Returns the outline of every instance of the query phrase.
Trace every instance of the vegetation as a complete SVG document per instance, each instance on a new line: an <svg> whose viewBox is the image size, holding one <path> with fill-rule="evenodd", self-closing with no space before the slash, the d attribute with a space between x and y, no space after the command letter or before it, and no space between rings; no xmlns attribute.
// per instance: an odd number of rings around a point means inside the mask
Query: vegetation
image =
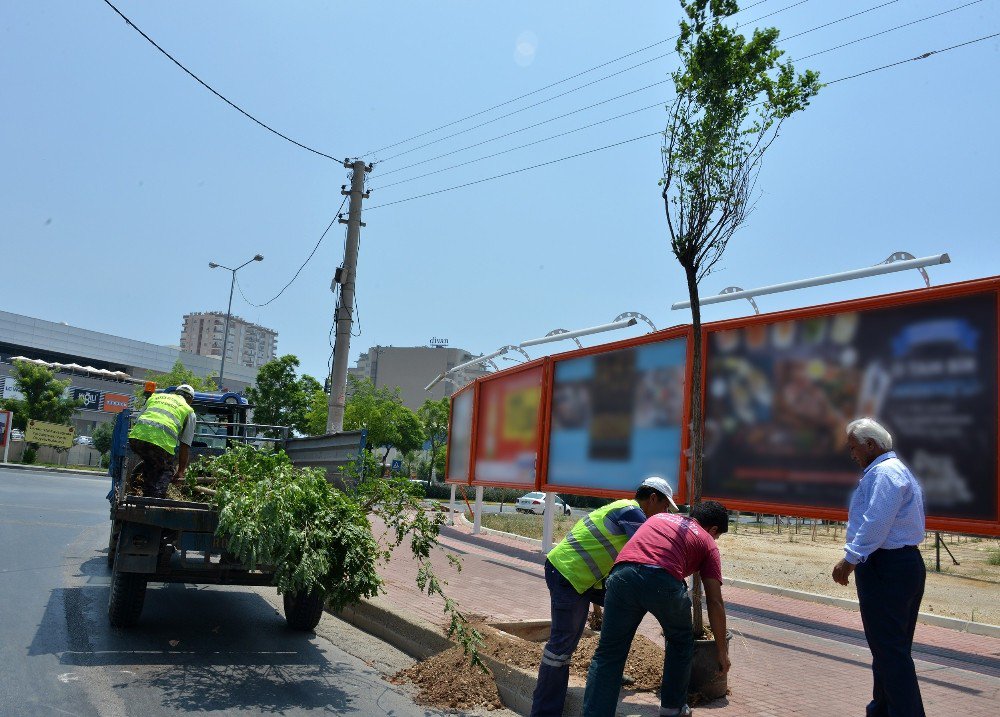
<svg viewBox="0 0 1000 717"><path fill-rule="evenodd" d="M190 370L178 359L170 371L166 373L160 373L148 371L144 380L156 382L158 388L162 388L184 384L190 385L197 391L212 392L217 390L216 378L214 376L200 377ZM139 386L136 390L136 397L142 396L143 387Z"/></svg>
<svg viewBox="0 0 1000 717"><path fill-rule="evenodd" d="M93 446L102 456L110 451L112 446L112 441L115 423L111 422L106 422L98 425L92 433Z"/></svg>
<svg viewBox="0 0 1000 717"><path fill-rule="evenodd" d="M517 514L512 507L509 512L485 514L482 517L481 522L484 527L534 539L541 540L543 527L543 515ZM555 536L561 536L569 532L578 519L578 517L557 515L554 519L553 537L558 540Z"/></svg>
<svg viewBox="0 0 1000 717"><path fill-rule="evenodd" d="M376 388L371 380L348 376L350 397L345 404L344 429L349 430L365 429L367 433L366 445L369 451L379 448L384 450L383 462L393 447L403 455L422 446L424 439L424 427L416 414L402 403L399 389Z"/></svg>
<svg viewBox="0 0 1000 717"><path fill-rule="evenodd" d="M430 443L430 455L428 463L428 481L433 474L443 481L445 465L445 452L450 411L450 402L448 398L443 398L438 400L428 399L418 410L417 414L423 424L425 443Z"/></svg>
<svg viewBox="0 0 1000 717"><path fill-rule="evenodd" d="M322 391L322 386L316 379L308 375L297 376L297 369L301 363L295 355L284 355L265 364L259 369L254 386L249 387L244 394L254 408L254 423L278 426L289 426L302 433L310 433L311 425L307 418L310 397L317 391Z"/></svg>
<svg viewBox="0 0 1000 717"><path fill-rule="evenodd" d="M809 71L797 76L791 62L781 62L782 51L777 48L779 32L776 28L755 29L749 40L724 22L739 10L737 0L679 0L685 15L676 46L680 66L672 75L676 95L669 107L662 151L663 176L660 182L672 252L684 270L691 304L693 333L690 418L692 451L689 469L692 505L701 501L703 449L701 383L702 341L698 283L714 269L736 231L742 226L754 206L754 192L763 157L776 139L784 121L805 108L821 88L817 72ZM695 632L702 631L700 581L695 580Z"/></svg>
<svg viewBox="0 0 1000 717"><path fill-rule="evenodd" d="M15 361L11 373L23 398L0 399L0 408L13 412L13 427L25 431L29 419L59 424L69 425L72 414L82 405L83 401L67 398L66 392L70 384L70 380L57 380L50 368L23 361ZM34 448L31 452L32 459L24 462L33 462ZM26 446L25 459L28 455L28 450Z"/></svg>

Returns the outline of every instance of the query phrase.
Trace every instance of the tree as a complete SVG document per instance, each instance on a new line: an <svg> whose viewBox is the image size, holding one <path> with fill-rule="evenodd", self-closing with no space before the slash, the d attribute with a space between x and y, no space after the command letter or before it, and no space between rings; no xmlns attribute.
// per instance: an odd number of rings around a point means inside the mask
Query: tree
<svg viewBox="0 0 1000 717"><path fill-rule="evenodd" d="M23 397L0 400L0 407L14 412L13 427L24 430L29 420L34 420L69 425L71 416L83 404L82 400L67 398L66 393L71 381L56 379L53 372L46 367L23 361L16 361L11 372Z"/></svg>
<svg viewBox="0 0 1000 717"><path fill-rule="evenodd" d="M351 395L345 406L344 428L348 430L366 429L367 433L366 443L369 451L377 447L385 449L383 462L393 447L403 454L422 446L424 433L423 424L414 412L402 404L399 389L376 388L371 380L348 376L348 391Z"/></svg>
<svg viewBox="0 0 1000 717"><path fill-rule="evenodd" d="M423 423L425 441L429 441L431 445L431 452L430 463L436 470L439 457L446 443L450 409L450 403L448 397L437 400L427 399L418 411L418 416ZM438 471L437 476L443 476L443 472Z"/></svg>
<svg viewBox="0 0 1000 717"><path fill-rule="evenodd" d="M204 377L199 376L185 366L181 360L177 359L171 370L166 373L159 373L150 371L146 372L146 380L155 382L158 388L163 388L185 384L191 385L196 391L213 392L217 390L215 377L211 375ZM136 392L137 397L142 394L143 390L141 386Z"/></svg>
<svg viewBox="0 0 1000 717"><path fill-rule="evenodd" d="M259 369L254 386L249 387L245 393L246 397L254 407L254 421L259 424L292 427L307 434L309 426L306 419L309 397L317 390L322 390L321 384L314 378L308 375L298 377L296 371L300 363L295 355L286 355L268 362Z"/></svg>
<svg viewBox="0 0 1000 717"><path fill-rule="evenodd" d="M325 435L328 415L328 394L321 388L314 391L308 396L305 417L304 428L301 430L308 435Z"/></svg>
<svg viewBox="0 0 1000 717"><path fill-rule="evenodd" d="M111 450L115 422L105 422L98 425L93 432L92 437L94 447L99 453L103 455L107 453Z"/></svg>
<svg viewBox="0 0 1000 717"><path fill-rule="evenodd" d="M664 132L662 194L673 254L684 270L691 305L693 332L690 417L691 445L689 472L692 505L701 502L703 453L702 346L699 282L713 270L736 231L743 225L754 204L754 191L764 155L776 139L785 119L806 108L821 87L818 74L810 70L797 76L791 62L781 62L782 51L776 48L779 32L776 28L756 29L749 40L723 22L739 10L737 0L679 0L687 19L682 20L676 47L681 66L672 74L676 95L668 110L668 123ZM698 635L702 628L700 581L695 580L695 630Z"/></svg>

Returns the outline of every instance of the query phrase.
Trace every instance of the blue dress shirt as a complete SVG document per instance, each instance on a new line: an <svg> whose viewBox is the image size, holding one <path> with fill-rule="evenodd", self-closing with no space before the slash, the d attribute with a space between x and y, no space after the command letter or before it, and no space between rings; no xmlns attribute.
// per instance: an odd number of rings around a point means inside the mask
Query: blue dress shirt
<svg viewBox="0 0 1000 717"><path fill-rule="evenodd" d="M898 459L892 450L877 457L865 470L850 502L845 549L847 562L857 564L865 560L877 549L893 549L918 545L925 537L925 517L922 489L910 470Z"/></svg>

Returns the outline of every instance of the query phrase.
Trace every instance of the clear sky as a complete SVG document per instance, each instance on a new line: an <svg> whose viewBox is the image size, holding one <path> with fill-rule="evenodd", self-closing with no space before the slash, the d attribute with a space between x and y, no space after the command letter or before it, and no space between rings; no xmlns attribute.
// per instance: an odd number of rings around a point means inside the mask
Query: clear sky
<svg viewBox="0 0 1000 717"><path fill-rule="evenodd" d="M670 0L635 2L273 2L113 0L136 25L219 92L292 139L338 158L371 152L533 91L659 41L655 47L451 127L374 154L358 270L359 335L352 339L351 362L372 344L425 345L434 336L479 354L549 332L606 323L624 311L641 311L662 328L691 318L669 305L686 297L683 275L670 253L659 190L659 140L654 136L481 184L389 206L378 206L662 131L670 86L674 55L644 62L672 50L681 10ZM274 136L224 104L156 50L100 0L5 0L0 19L0 309L161 344L177 344L184 312L226 309L229 274L207 268L210 260L234 267L259 252L266 257L238 274L247 299L259 303L275 295L302 263L340 207L344 167ZM828 86L807 111L791 118L764 163L757 208L701 291L712 295L733 284L747 288L871 265L900 250L921 256L948 251L954 263L929 270L935 285L1000 274L997 220L1000 37ZM779 27L784 38L874 7L858 16L787 40L782 46L800 69L813 68L826 82L1000 32L1000 2L986 0L831 52L799 58L966 4L969 0L765 0L737 17ZM298 354L305 370L321 378L328 368L332 270L342 261L344 228L336 224L294 284L267 308L252 308L237 292L233 312L279 331L278 352ZM916 271L759 299L763 312L923 286ZM386 185L651 106L657 106L552 140L390 187ZM615 97L620 98L468 150L464 147ZM751 309L744 301L705 309L706 321L744 314ZM636 336L642 325L603 338Z"/></svg>

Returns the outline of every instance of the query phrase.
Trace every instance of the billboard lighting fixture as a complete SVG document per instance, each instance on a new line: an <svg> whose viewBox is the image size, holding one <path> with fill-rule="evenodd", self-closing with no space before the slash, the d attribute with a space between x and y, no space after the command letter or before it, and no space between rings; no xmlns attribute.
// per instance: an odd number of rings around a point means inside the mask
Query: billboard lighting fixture
<svg viewBox="0 0 1000 717"><path fill-rule="evenodd" d="M522 348L551 342L564 340L633 326L638 322L634 316L630 318L593 327L571 331L524 341L518 345Z"/></svg>
<svg viewBox="0 0 1000 717"><path fill-rule="evenodd" d="M922 258L899 261L817 277L767 286L756 289L744 290L702 298L699 302L701 306L777 293L879 275L922 268L951 262L949 255L946 253ZM672 310L690 308L691 301L681 301L671 305Z"/></svg>
<svg viewBox="0 0 1000 717"><path fill-rule="evenodd" d="M427 385L424 390L429 391L439 382L444 379L449 375L470 367L489 361L506 353L510 350L511 346L504 346L504 347L490 354L478 357L472 360L456 366L449 370L440 374Z"/></svg>
<svg viewBox="0 0 1000 717"><path fill-rule="evenodd" d="M445 373L440 373L425 387L424 391L430 391L438 383L445 378Z"/></svg>

